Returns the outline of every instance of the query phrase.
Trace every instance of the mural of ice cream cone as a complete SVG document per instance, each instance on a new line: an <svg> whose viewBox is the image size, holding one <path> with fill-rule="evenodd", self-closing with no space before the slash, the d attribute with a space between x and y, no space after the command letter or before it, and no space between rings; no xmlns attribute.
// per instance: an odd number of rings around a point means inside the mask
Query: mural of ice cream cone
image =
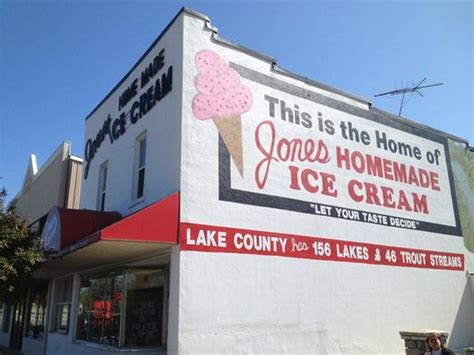
<svg viewBox="0 0 474 355"><path fill-rule="evenodd" d="M213 120L218 130L220 135L229 151L229 155L230 154L240 174L243 178L243 158L242 135L242 128L240 114L239 116L230 118L216 117L215 116Z"/></svg>
<svg viewBox="0 0 474 355"><path fill-rule="evenodd" d="M253 97L251 91L241 83L240 75L233 69L228 66L225 60L216 53L210 50L202 50L195 55L195 63L199 72L195 79L195 86L198 92L194 98L192 106L194 115L197 119L204 120L213 119L220 135L224 142L241 177L243 177L244 167L242 140L242 130L241 115L250 110L253 102Z"/></svg>

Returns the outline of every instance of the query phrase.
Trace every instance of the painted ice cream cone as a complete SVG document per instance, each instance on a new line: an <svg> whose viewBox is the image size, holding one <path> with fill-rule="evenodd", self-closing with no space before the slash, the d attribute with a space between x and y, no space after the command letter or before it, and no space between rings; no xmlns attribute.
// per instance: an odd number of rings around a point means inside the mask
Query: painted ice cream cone
<svg viewBox="0 0 474 355"><path fill-rule="evenodd" d="M238 116L229 118L219 117L214 117L213 120L218 130L220 135L224 142L238 170L242 178L243 176L243 158L242 135L242 131L241 118L239 114Z"/></svg>
<svg viewBox="0 0 474 355"><path fill-rule="evenodd" d="M195 85L198 93L193 100L193 112L196 118L203 120L213 119L218 130L240 175L243 177L243 155L241 114L249 111L253 102L253 97L251 91L245 86L241 82L239 74L233 69L229 67L225 61L216 53L210 50L202 50L196 54L195 61L199 72L195 79Z"/></svg>

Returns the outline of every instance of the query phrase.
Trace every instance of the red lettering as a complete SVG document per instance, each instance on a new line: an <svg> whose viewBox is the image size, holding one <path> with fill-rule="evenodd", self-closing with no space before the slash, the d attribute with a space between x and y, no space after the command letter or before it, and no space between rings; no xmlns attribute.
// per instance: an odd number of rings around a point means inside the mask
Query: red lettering
<svg viewBox="0 0 474 355"><path fill-rule="evenodd" d="M363 183L356 180L351 180L348 185L348 192L350 197L356 202L363 202L383 207L402 210L410 212L429 214L427 195L420 195L413 193L409 196L402 190L394 190L393 188L385 186L377 186L376 184L365 182Z"/></svg>
<svg viewBox="0 0 474 355"><path fill-rule="evenodd" d="M311 193L315 193L318 192L319 188L317 185L311 185L310 180L309 182L309 177L311 177L315 180L319 179L318 178L318 175L316 171L309 169L304 169L301 175L301 178L302 184L305 189L306 190Z"/></svg>
<svg viewBox="0 0 474 355"><path fill-rule="evenodd" d="M440 191L439 182L439 177L438 173L431 171L430 170L430 175L431 185L432 189L436 191Z"/></svg>
<svg viewBox="0 0 474 355"><path fill-rule="evenodd" d="M343 152L341 152L341 147L339 146L336 147L336 153L337 165L340 169L341 168L343 163L345 163L345 167L343 167L347 170L350 170L350 163L349 154L349 150L346 148L343 149Z"/></svg>
<svg viewBox="0 0 474 355"><path fill-rule="evenodd" d="M357 202L361 202L363 199L363 195L358 195L355 190L356 188L360 191L364 190L363 189L363 184L356 180L351 180L348 185L348 191L350 196L353 200Z"/></svg>
<svg viewBox="0 0 474 355"><path fill-rule="evenodd" d="M411 166L410 165L408 179L408 183L411 184L418 186L419 186L419 183L418 178L416 174L415 168Z"/></svg>
<svg viewBox="0 0 474 355"><path fill-rule="evenodd" d="M385 176L384 177L389 180L393 180L392 165L390 160L384 159L383 158L383 163Z"/></svg>
<svg viewBox="0 0 474 355"><path fill-rule="evenodd" d="M299 168L295 166L289 166L290 174L290 189L296 190L300 190L300 188L298 182L298 174Z"/></svg>
<svg viewBox="0 0 474 355"><path fill-rule="evenodd" d="M323 195L337 197L338 192L335 188L335 184L336 177L335 175L322 172L318 172L314 170L310 169L303 169L301 173L301 184L303 189L311 193L317 193L318 191ZM290 174L290 189L297 190L301 190L299 179L300 169L295 166L289 166Z"/></svg>
<svg viewBox="0 0 474 355"><path fill-rule="evenodd" d="M420 168L419 171L419 179L420 177L419 183L421 187L423 187L428 188L430 185L429 175L427 171L424 169Z"/></svg>
<svg viewBox="0 0 474 355"><path fill-rule="evenodd" d="M414 193L412 193L413 200L414 204L414 211L417 212L421 212L425 214L429 214L429 212L427 202L427 196L425 195L418 196L418 194Z"/></svg>
<svg viewBox="0 0 474 355"><path fill-rule="evenodd" d="M383 205L385 207L391 208L395 208L396 205L392 198L393 196L393 189L388 187L382 186L381 186Z"/></svg>
<svg viewBox="0 0 474 355"><path fill-rule="evenodd" d="M255 134L255 140L257 148L263 155L264 157L257 165L255 169L255 180L257 185L259 189L263 189L266 183L270 169L270 165L272 160L278 161L272 156L275 143L275 135L276 135L274 126L271 121L263 121L256 127ZM270 131L270 145L267 151L261 142L261 131L266 127L268 127Z"/></svg>
<svg viewBox="0 0 474 355"><path fill-rule="evenodd" d="M395 181L399 181L403 183L406 183L406 165L404 164L400 164L396 162L393 162L393 166L394 174Z"/></svg>
<svg viewBox="0 0 474 355"><path fill-rule="evenodd" d="M425 188L430 188L436 191L440 191L439 180L439 175L435 172L419 168L376 156L368 154L363 154L357 150L351 151L347 148L343 148L336 146L336 159L338 168L343 168L347 170L352 170L361 175L365 175L374 176L410 185L419 186Z"/></svg>
<svg viewBox="0 0 474 355"><path fill-rule="evenodd" d="M371 154L366 156L367 164L367 170L368 174L374 176L383 177L382 160L381 158L376 156L372 158Z"/></svg>
<svg viewBox="0 0 474 355"><path fill-rule="evenodd" d="M364 172L365 168L365 161L362 154L358 151L354 151L351 155L351 161L353 169L357 172L360 173Z"/></svg>
<svg viewBox="0 0 474 355"><path fill-rule="evenodd" d="M326 173L320 172L320 175L322 183L322 189L321 194L330 196L335 197L337 197L338 193L336 189L335 191L334 183L336 179L335 175Z"/></svg>
<svg viewBox="0 0 474 355"><path fill-rule="evenodd" d="M286 138L282 138L278 143L277 148L277 152L278 158L282 161L288 161L291 153L290 147L290 143Z"/></svg>
<svg viewBox="0 0 474 355"><path fill-rule="evenodd" d="M366 203L370 204L381 205L380 201L377 195L377 187L375 184L369 183L364 183L366 191Z"/></svg>
<svg viewBox="0 0 474 355"><path fill-rule="evenodd" d="M404 191L400 189L399 194L399 199L397 207L397 209L409 211L412 211L412 209L409 203L406 195Z"/></svg>
<svg viewBox="0 0 474 355"><path fill-rule="evenodd" d="M323 140L314 141L316 140L309 139L303 142L301 139L288 139L284 137L277 140L275 127L272 121L267 120L260 123L256 128L254 136L257 149L262 153L263 157L257 164L255 170L255 180L258 188L262 189L265 187L270 171L272 161L280 163L283 162L316 162L322 164L330 162L329 151ZM291 175L292 182L290 186L298 186L297 180L294 180L295 176ZM290 174L297 174L299 171L290 168Z"/></svg>

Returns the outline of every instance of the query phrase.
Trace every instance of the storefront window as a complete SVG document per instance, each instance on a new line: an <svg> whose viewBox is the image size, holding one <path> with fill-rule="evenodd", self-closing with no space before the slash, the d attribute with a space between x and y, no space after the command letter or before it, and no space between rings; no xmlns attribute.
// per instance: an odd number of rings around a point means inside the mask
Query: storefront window
<svg viewBox="0 0 474 355"><path fill-rule="evenodd" d="M28 315L29 319L26 325L26 336L34 338L43 338L45 325L45 319L47 302L48 282L40 282L35 286L30 289L29 301L28 308Z"/></svg>
<svg viewBox="0 0 474 355"><path fill-rule="evenodd" d="M123 284L123 274L110 274L86 277L81 279L79 299L77 339L100 343L115 346L119 346L120 320L120 313L122 300Z"/></svg>
<svg viewBox="0 0 474 355"><path fill-rule="evenodd" d="M166 276L165 268L160 269L131 269L118 271L97 275L88 275L81 278L78 314L77 339L119 347L156 347L164 344L164 319Z"/></svg>
<svg viewBox="0 0 474 355"><path fill-rule="evenodd" d="M1 325L1 331L8 334L11 317L11 305L7 304L3 304L2 307L3 312L2 313L2 322L0 323Z"/></svg>
<svg viewBox="0 0 474 355"><path fill-rule="evenodd" d="M5 304L1 303L0 304L0 326L2 329L3 330L4 315L5 309Z"/></svg>
<svg viewBox="0 0 474 355"><path fill-rule="evenodd" d="M56 281L55 294L55 305L54 312L55 310L53 330L60 332L67 333L69 326L69 319L71 303L73 279L71 278Z"/></svg>
<svg viewBox="0 0 474 355"><path fill-rule="evenodd" d="M126 314L125 337L124 345L132 347L139 346L159 346L163 344L162 338L163 328L163 309L165 278L165 274L163 270L129 270L127 273L127 293Z"/></svg>

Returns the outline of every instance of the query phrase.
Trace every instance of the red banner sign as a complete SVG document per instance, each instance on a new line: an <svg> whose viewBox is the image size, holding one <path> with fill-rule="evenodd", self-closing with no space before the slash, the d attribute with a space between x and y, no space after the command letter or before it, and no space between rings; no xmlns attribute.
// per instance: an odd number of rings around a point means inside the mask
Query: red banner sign
<svg viewBox="0 0 474 355"><path fill-rule="evenodd" d="M309 259L393 266L464 271L464 255L460 254L440 252L436 251L406 248L314 237L241 229L186 223L181 223L180 244L181 250L192 251L230 253L264 255Z"/></svg>

